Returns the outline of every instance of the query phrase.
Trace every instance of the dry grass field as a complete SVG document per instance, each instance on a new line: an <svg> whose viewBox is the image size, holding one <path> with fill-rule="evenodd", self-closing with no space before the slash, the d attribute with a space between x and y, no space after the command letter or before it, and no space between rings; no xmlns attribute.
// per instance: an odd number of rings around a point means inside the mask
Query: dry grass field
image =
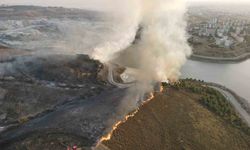
<svg viewBox="0 0 250 150"><path fill-rule="evenodd" d="M111 140L103 143L112 150L212 150L246 150L250 149L250 136L243 131L238 129L222 118L209 110L200 103L201 95L197 94L181 89L169 88L168 86L163 93L158 93L152 101L142 107L138 114L123 124L115 131Z"/></svg>

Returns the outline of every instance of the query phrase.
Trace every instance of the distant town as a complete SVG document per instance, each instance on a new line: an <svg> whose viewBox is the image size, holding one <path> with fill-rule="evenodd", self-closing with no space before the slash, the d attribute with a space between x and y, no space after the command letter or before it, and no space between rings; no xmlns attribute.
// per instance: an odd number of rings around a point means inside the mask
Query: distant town
<svg viewBox="0 0 250 150"><path fill-rule="evenodd" d="M210 39L211 43L211 44L215 44L217 46L226 48L230 48L234 46L236 46L244 42L246 42L246 36L250 36L250 21L244 20L235 20L228 18L217 18L217 17L209 20L205 22L203 22L196 24L189 24L188 28L188 32L192 35L192 39L191 40L198 43L200 38L206 38Z"/></svg>
<svg viewBox="0 0 250 150"><path fill-rule="evenodd" d="M189 36L189 42L193 48L194 54L209 56L216 57L214 56L227 57L235 57L243 54L250 51L249 49L250 47L250 12L246 10L242 9L236 9L224 7L224 8L219 7L199 6L193 6L189 9L188 14L189 18L188 22L187 29ZM234 11L230 11L233 9Z"/></svg>

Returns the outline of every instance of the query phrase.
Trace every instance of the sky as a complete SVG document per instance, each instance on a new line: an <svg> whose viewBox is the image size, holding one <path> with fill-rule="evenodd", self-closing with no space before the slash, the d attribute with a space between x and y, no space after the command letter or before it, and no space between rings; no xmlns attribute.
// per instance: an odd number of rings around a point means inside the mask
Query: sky
<svg viewBox="0 0 250 150"><path fill-rule="evenodd" d="M60 6L72 8L84 8L97 9L101 9L101 7L113 7L111 6L110 5L110 1L114 2L114 6L116 2L116 0L0 0L0 4L15 5L29 5L54 6Z"/></svg>
<svg viewBox="0 0 250 150"><path fill-rule="evenodd" d="M60 6L72 8L79 8L98 9L108 9L114 7L115 7L116 4L120 4L120 2L122 2L118 0L0 0L0 4L17 5L32 5L51 6ZM183 0L186 1L205 2L221 2L219 3L226 2L232 2L237 3L246 2L250 2L250 0ZM127 1L125 0L121 0L123 1Z"/></svg>
<svg viewBox="0 0 250 150"><path fill-rule="evenodd" d="M250 0L187 0L185 1L198 2L209 2L224 3L250 3Z"/></svg>

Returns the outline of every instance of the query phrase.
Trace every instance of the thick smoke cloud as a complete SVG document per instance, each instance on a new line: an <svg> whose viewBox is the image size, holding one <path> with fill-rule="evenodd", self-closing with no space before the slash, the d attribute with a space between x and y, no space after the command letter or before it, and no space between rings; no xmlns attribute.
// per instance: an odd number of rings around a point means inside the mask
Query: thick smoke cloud
<svg viewBox="0 0 250 150"><path fill-rule="evenodd" d="M123 28L128 30L123 33L122 40L104 43L101 47L97 47L92 54L93 58L100 60L105 63L115 63L128 68L133 68L137 70L133 75L141 87L146 92L151 91L155 83L163 81L174 81L178 79L180 75L180 69L185 62L187 57L191 54L191 50L187 42L187 36L185 31L186 25L184 17L186 9L185 8L185 2L182 0L128 0L127 3L126 12L122 13L123 21ZM141 39L133 45L127 48L124 47L128 46L140 25L142 28Z"/></svg>
<svg viewBox="0 0 250 150"><path fill-rule="evenodd" d="M122 17L122 26L120 31L122 40L107 42L93 50L92 57L101 61L109 65L118 64L128 69L124 72L129 76L132 76L136 83L127 90L128 94L123 99L120 105L117 116L124 116L121 118L126 118L128 113L138 109L138 105L152 98L150 94L158 83L164 81L176 81L180 75L180 69L185 62L187 57L191 54L191 50L187 42L186 31L185 33L186 23L184 17L186 9L185 8L185 4L183 0L127 0L128 9L124 13L120 13ZM137 41L133 42L133 38L135 34L141 27L141 36ZM122 120L119 117L114 119ZM111 118L111 125L113 121Z"/></svg>

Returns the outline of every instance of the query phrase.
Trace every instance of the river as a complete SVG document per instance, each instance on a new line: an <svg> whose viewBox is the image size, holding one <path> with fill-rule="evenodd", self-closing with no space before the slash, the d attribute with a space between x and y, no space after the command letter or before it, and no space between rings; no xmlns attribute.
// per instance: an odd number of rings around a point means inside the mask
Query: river
<svg viewBox="0 0 250 150"><path fill-rule="evenodd" d="M222 64L214 63L202 62L190 60L188 60L186 64L183 67L181 71L182 73L182 78L193 78L203 80L207 82L211 82L220 84L227 87L235 92L240 96L244 98L250 103L250 60L246 60L246 61L240 63L230 64Z"/></svg>

